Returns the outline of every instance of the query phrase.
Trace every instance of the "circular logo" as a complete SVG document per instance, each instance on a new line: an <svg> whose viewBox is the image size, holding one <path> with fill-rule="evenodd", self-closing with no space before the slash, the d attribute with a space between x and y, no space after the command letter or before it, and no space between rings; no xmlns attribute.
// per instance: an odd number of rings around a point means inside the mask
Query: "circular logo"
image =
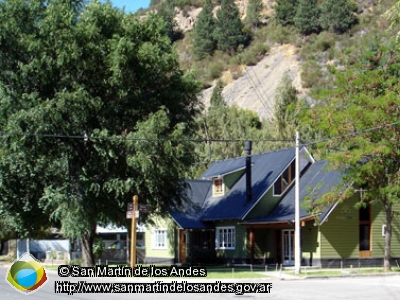
<svg viewBox="0 0 400 300"><path fill-rule="evenodd" d="M44 284L47 280L46 272L40 262L36 260L33 256L28 253L25 253L11 265L6 275L6 281L16 290L25 294L34 292Z"/></svg>

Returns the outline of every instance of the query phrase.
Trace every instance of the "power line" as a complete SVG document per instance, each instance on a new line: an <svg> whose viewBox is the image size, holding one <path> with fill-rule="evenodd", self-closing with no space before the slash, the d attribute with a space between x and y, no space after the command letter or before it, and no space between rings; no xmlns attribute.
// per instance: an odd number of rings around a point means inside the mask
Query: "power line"
<svg viewBox="0 0 400 300"><path fill-rule="evenodd" d="M273 119L273 112L271 108L267 105L265 103L262 98L262 96L258 90L257 87L256 83L255 83L247 69L244 72L248 79L249 79L250 83L252 86L257 97L266 110L271 116Z"/></svg>
<svg viewBox="0 0 400 300"><path fill-rule="evenodd" d="M161 142L169 141L170 142L186 142L207 143L214 142L235 143L248 141L249 139L231 139L189 138L184 139L160 138L131 137L111 137L89 136L86 133L82 135L74 135L52 134L30 133L26 133L8 132L0 131L0 138L4 138L7 136L14 136L37 137L49 138L70 139L82 139L83 141L94 140L104 140L127 141ZM349 137L357 136L365 133L390 127L397 125L400 125L400 121L399 121L352 132L347 134L304 143L300 146L304 146L327 142L329 141L343 139ZM280 143L284 142L289 143L294 143L295 139L250 139L252 142L276 142Z"/></svg>
<svg viewBox="0 0 400 300"><path fill-rule="evenodd" d="M302 144L304 146L316 144L330 141L335 140L344 139L344 138L356 136L361 135L365 133L390 127L400 124L400 121L392 123L391 123L365 129L353 132L348 134L337 136L324 139L310 142Z"/></svg>
<svg viewBox="0 0 400 300"><path fill-rule="evenodd" d="M194 142L199 143L218 142L222 142L235 143L248 141L250 139L212 139L190 138L184 139L160 138L128 137L111 137L89 136L87 134L81 135L71 135L51 134L29 133L4 132L0 132L0 138L4 138L6 136L14 136L37 137L51 138L70 139L81 139L85 141L91 140L104 140L127 141L133 141L156 142L163 142L167 141L174 142ZM252 139L252 141L257 142L292 142L295 140L291 140L265 139Z"/></svg>
<svg viewBox="0 0 400 300"><path fill-rule="evenodd" d="M271 117L273 120L274 118L274 109L270 100L270 99L264 89L264 87L259 77L253 68L253 73L258 83L259 88L260 86L261 91L263 94L266 100L268 108L270 109Z"/></svg>

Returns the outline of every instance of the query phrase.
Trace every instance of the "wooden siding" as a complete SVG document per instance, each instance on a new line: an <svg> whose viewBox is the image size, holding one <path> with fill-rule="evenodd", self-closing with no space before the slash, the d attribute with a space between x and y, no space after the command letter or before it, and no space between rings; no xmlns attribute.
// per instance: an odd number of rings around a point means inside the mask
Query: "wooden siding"
<svg viewBox="0 0 400 300"><path fill-rule="evenodd" d="M280 197L273 196L273 190L271 187L270 190L266 193L264 195L261 199L246 217L245 219L250 219L262 217L266 216L275 206L279 201L282 198Z"/></svg>
<svg viewBox="0 0 400 300"><path fill-rule="evenodd" d="M175 225L172 220L168 220L160 218L156 218L152 221L155 223L151 226L147 225L146 229L145 242L145 248L146 258L156 257L157 258L174 258L176 254L175 253L177 246L175 248L176 234ZM166 249L153 249L153 237L152 233L153 229L157 229L159 228L163 228L167 229L167 245Z"/></svg>
<svg viewBox="0 0 400 300"><path fill-rule="evenodd" d="M256 259L263 259L267 261L271 260L275 261L276 253L276 243L274 243L277 229L254 228L254 257Z"/></svg>
<svg viewBox="0 0 400 300"><path fill-rule="evenodd" d="M235 226L235 249L224 250L216 249L216 254L218 258L231 259L236 258L246 259L248 254L247 249L248 245L247 244L247 232L245 227L240 225L236 222L232 221L232 222L227 221L225 222L216 222L213 228L228 226Z"/></svg>
<svg viewBox="0 0 400 300"><path fill-rule="evenodd" d="M386 217L381 203L376 203L371 206L372 210L372 220L371 233L372 257L384 257L385 238L382 234L382 225L386 224ZM400 215L394 215L392 222L392 228L391 251L391 257L400 257ZM392 209L397 212L400 212L400 204L395 204Z"/></svg>
<svg viewBox="0 0 400 300"><path fill-rule="evenodd" d="M320 232L318 226L313 225L315 224L314 220L305 223L305 226L301 228L301 242L302 258L305 264L311 266L309 265L314 265L313 259L321 259L321 237Z"/></svg>
<svg viewBox="0 0 400 300"><path fill-rule="evenodd" d="M360 258L359 245L359 210L353 206L357 203L357 197L355 197L338 205L329 217L327 222L320 226L321 238L321 258L327 259L336 258ZM373 203L371 207L371 258L383 258L384 252L385 239L382 235L382 227L386 222L385 213L381 203ZM391 257L400 257L400 216L395 215L392 222L392 232ZM395 204L394 210L400 212L400 204Z"/></svg>
<svg viewBox="0 0 400 300"><path fill-rule="evenodd" d="M321 259L346 258L359 258L359 223L358 210L354 206L357 201L356 198L351 198L337 205L333 212L329 216L328 220L320 226L321 238Z"/></svg>
<svg viewBox="0 0 400 300"><path fill-rule="evenodd" d="M246 170L241 170L227 175L225 176L224 177L225 193L229 191L236 182L244 175L245 171Z"/></svg>

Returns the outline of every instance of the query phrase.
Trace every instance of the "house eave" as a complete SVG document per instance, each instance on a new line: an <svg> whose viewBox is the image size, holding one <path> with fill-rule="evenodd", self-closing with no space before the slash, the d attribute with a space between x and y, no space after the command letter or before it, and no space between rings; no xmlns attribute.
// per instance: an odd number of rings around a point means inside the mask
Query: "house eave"
<svg viewBox="0 0 400 300"><path fill-rule="evenodd" d="M268 221L244 221L239 223L242 225L250 226L253 225L274 225L283 224L281 225L293 224L294 226L295 220L292 218L284 220ZM316 216L305 216L300 218L300 221L308 221L315 220Z"/></svg>

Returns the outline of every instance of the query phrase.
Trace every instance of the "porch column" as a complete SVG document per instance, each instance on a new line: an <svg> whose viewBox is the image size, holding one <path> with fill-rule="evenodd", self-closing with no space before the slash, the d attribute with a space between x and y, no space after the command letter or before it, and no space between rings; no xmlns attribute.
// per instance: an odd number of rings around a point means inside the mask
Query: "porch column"
<svg viewBox="0 0 400 300"><path fill-rule="evenodd" d="M251 227L249 230L249 239L250 255L250 263L253 264L254 258L254 229Z"/></svg>

